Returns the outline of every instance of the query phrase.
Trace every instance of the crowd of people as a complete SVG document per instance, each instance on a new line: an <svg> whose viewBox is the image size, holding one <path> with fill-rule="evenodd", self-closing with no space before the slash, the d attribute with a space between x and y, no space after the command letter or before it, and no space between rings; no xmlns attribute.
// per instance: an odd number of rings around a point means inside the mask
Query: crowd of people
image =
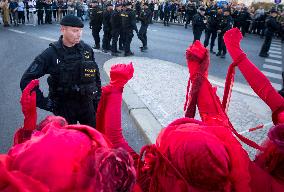
<svg viewBox="0 0 284 192"><path fill-rule="evenodd" d="M101 46L99 33L103 28L104 34L102 40L102 48L103 52L111 51L112 56L118 56L120 50L124 50L124 55L127 56L133 55L130 46L133 36L133 31L135 31L142 44L141 51L147 50L147 31L148 25L155 21L162 21L165 26L169 26L169 22L178 23L183 23L186 29L190 23L193 29L194 41L200 39L204 30L205 36L204 44L206 48L210 44L210 52L224 59L227 52L223 39L224 33L231 28L235 27L239 28L244 36L248 33L256 34L265 39L261 50L259 56L263 57L267 57L273 34L279 36L284 42L284 10L277 10L273 8L270 10L265 10L260 6L255 11L254 7L247 7L242 4L229 4L225 3L221 4L213 1L209 3L190 1L184 4L177 1L152 1L147 2L139 1L126 1L122 0L108 1L103 0L99 1L93 0L57 0L2 0L0 6L2 10L3 20L4 27L9 27L12 23L16 26L27 23L36 24L40 25L45 23L49 24L60 21L62 17L68 14L76 15L82 20L90 20L90 26L95 43L94 48L99 50ZM214 52L215 41L217 37L218 51ZM141 29L138 31L135 21L141 23ZM119 40L119 50L116 46Z"/></svg>

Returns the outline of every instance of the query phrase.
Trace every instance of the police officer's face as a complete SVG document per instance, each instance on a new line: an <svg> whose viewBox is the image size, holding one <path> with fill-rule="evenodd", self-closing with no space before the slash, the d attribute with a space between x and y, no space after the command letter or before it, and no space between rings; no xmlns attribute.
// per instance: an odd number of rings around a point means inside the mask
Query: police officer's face
<svg viewBox="0 0 284 192"><path fill-rule="evenodd" d="M65 41L68 45L65 46L71 45L72 46L73 46L78 43L79 43L82 35L82 28L66 26L62 26L61 29L62 34Z"/></svg>

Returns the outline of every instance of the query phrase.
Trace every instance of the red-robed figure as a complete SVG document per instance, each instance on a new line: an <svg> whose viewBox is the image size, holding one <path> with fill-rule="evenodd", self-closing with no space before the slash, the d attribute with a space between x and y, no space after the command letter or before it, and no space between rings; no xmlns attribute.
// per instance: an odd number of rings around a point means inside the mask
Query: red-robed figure
<svg viewBox="0 0 284 192"><path fill-rule="evenodd" d="M234 66L238 66L252 88L268 105L272 109L275 126L270 130L267 140L264 145L260 146L237 134L225 112L229 97L225 97L222 104L208 80L209 55L207 50L197 41L187 49L186 53L190 76L190 85L188 89L186 108L186 117L175 120L159 134L155 144L143 147L139 155L130 147L122 135L121 118L121 107L123 86L133 75L133 66L121 64L113 66L110 73L111 79L110 84L103 88L102 97L98 110L97 123L97 131L85 125L68 125L63 118L51 116L36 126L36 117L35 96L32 89L39 84L36 80L31 82L24 91L21 100L23 111L25 118L23 128L19 129L15 136L15 144L9 151L7 155L2 155L0 161L0 190L5 191L150 191L154 192L175 191L242 191L284 191L283 146L283 99L272 87L267 79L245 56L239 46L242 37L238 29L232 29L225 34L224 39L228 50L234 61ZM243 141L261 150L255 162L251 161L234 134ZM194 119L196 105L201 117L201 121ZM227 95L231 82L227 81L226 85ZM255 79L256 74L258 78L256 83Z"/></svg>

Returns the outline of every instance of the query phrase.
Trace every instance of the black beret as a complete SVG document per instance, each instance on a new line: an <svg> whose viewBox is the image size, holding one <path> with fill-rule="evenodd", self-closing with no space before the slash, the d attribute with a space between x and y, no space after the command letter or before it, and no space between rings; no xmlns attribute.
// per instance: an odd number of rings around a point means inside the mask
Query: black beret
<svg viewBox="0 0 284 192"><path fill-rule="evenodd" d="M93 0L92 3L98 3L98 1L97 0Z"/></svg>
<svg viewBox="0 0 284 192"><path fill-rule="evenodd" d="M113 6L111 3L108 3L106 6L106 7Z"/></svg>
<svg viewBox="0 0 284 192"><path fill-rule="evenodd" d="M146 2L142 5L146 6L149 6L147 2Z"/></svg>
<svg viewBox="0 0 284 192"><path fill-rule="evenodd" d="M64 16L60 22L60 25L67 26L82 28L84 27L84 25L82 21L76 16L72 15L67 15L65 16Z"/></svg>
<svg viewBox="0 0 284 192"><path fill-rule="evenodd" d="M114 6L117 7L122 6L122 4L120 3L118 3Z"/></svg>

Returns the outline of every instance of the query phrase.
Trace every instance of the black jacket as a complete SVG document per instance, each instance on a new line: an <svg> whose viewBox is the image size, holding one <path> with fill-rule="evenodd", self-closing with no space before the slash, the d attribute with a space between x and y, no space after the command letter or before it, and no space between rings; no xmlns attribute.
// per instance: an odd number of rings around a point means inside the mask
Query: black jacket
<svg viewBox="0 0 284 192"><path fill-rule="evenodd" d="M203 31L206 27L205 23L204 22L204 18L205 20L204 16L203 16L199 13L198 13L194 15L192 21L193 32L198 31Z"/></svg>
<svg viewBox="0 0 284 192"><path fill-rule="evenodd" d="M221 19L218 22L218 30L221 30L221 34L223 34L227 31L232 28L233 19L232 18L230 15L226 16L224 15L218 19Z"/></svg>
<svg viewBox="0 0 284 192"><path fill-rule="evenodd" d="M120 31L121 29L122 22L121 13L119 11L115 10L112 12L111 19L111 23L112 33L115 33Z"/></svg>
<svg viewBox="0 0 284 192"><path fill-rule="evenodd" d="M266 30L265 31L265 35L267 36L271 36L280 29L280 25L277 23L276 18L276 17L269 16L266 20L265 23Z"/></svg>
<svg viewBox="0 0 284 192"><path fill-rule="evenodd" d="M106 9L103 13L103 30L106 31L111 31L111 19L112 11L107 11Z"/></svg>
<svg viewBox="0 0 284 192"><path fill-rule="evenodd" d="M151 15L152 13L150 9L149 8L144 10L143 10L140 15L139 18L140 22L141 20L141 25L149 25L151 19Z"/></svg>
<svg viewBox="0 0 284 192"><path fill-rule="evenodd" d="M20 86L22 91L33 79L37 79L47 74L49 75L48 79L49 89L50 91L54 85L60 78L59 73L60 64L61 57L54 48L50 46L50 47L45 50L39 55L37 56L22 76ZM72 48L67 48L63 45L62 40L62 35L59 40L53 44L57 44L57 50L64 56L68 56L72 54L79 54L83 52L85 57L85 61L93 61L97 68L96 71L96 84L98 93L97 94L97 98L94 100L99 100L101 95L101 83L99 70L95 62L94 55L92 48L88 45L81 41ZM44 97L42 92L38 87L36 90L36 95L37 107L47 110L46 106L49 99ZM49 98L54 99L50 92L49 93ZM52 80L53 83L51 83L51 78ZM79 69L78 72L79 74ZM65 98L60 98L63 99ZM83 99L85 98L80 98Z"/></svg>
<svg viewBox="0 0 284 192"><path fill-rule="evenodd" d="M127 9L121 13L122 21L122 27L123 31L128 32L132 32L134 29L137 33L138 31L136 24L135 13L132 9Z"/></svg>
<svg viewBox="0 0 284 192"><path fill-rule="evenodd" d="M103 13L102 9L98 6L94 7L91 7L90 12L90 26L93 28L97 28L101 29L103 20Z"/></svg>

